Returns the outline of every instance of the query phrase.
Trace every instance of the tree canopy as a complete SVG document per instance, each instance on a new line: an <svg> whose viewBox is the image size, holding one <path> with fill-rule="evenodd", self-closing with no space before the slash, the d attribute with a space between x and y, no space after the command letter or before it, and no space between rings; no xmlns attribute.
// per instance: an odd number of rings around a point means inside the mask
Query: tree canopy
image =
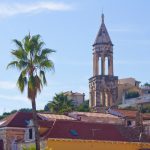
<svg viewBox="0 0 150 150"><path fill-rule="evenodd" d="M56 94L53 98L53 100L48 102L48 104L46 104L44 110L52 113L61 114L67 113L73 111L88 112L90 111L89 106L89 101L87 100L85 101L79 106L74 105L73 100L68 99L67 95L64 95L64 93L58 93L60 94Z"/></svg>
<svg viewBox="0 0 150 150"><path fill-rule="evenodd" d="M58 93L60 94L55 94L54 98L53 96L53 101L51 101L45 106L45 110L46 108L48 111L48 108L50 112L53 113L63 114L74 110L74 106L71 99L70 101L66 95L63 94L65 93Z"/></svg>
<svg viewBox="0 0 150 150"><path fill-rule="evenodd" d="M8 64L7 68L11 67L16 68L21 72L17 81L17 85L20 91L24 92L26 86L27 88L27 96L31 101L32 106L33 120L35 132L35 136L36 150L40 150L40 137L38 131L38 126L36 110L36 102L35 100L37 96L37 93L40 93L43 86L48 84L47 83L45 73L47 70L51 70L54 69L54 65L52 61L50 60L48 56L54 52L56 52L53 50L48 48L44 48L45 44L41 39L41 37L39 34L31 36L29 32L28 36L27 34L22 41L15 39L12 41L16 44L16 49L12 50L11 53L14 57L14 60Z"/></svg>

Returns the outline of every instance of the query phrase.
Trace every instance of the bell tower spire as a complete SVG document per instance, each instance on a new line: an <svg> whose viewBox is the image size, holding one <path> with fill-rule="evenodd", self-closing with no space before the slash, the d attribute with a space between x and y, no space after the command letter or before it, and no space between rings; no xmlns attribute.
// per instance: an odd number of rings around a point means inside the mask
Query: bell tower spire
<svg viewBox="0 0 150 150"><path fill-rule="evenodd" d="M104 24L104 16L103 12L101 16L102 20L102 24Z"/></svg>
<svg viewBox="0 0 150 150"><path fill-rule="evenodd" d="M101 25L97 35L95 41L93 45L93 77L89 79L90 95L90 105L91 109L95 111L99 111L101 109L110 107L115 105L117 100L118 88L118 77L116 76L114 76L113 67L113 45L104 22L104 16L103 12L101 16L102 20Z"/></svg>

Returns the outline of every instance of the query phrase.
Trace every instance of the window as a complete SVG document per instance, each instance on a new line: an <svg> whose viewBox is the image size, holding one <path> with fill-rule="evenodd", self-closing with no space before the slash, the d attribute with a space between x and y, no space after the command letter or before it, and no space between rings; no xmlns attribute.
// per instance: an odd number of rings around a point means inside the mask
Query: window
<svg viewBox="0 0 150 150"><path fill-rule="evenodd" d="M70 130L70 134L74 136L78 136L78 132L75 130Z"/></svg>
<svg viewBox="0 0 150 150"><path fill-rule="evenodd" d="M31 127L29 130L29 139L33 139L33 131Z"/></svg>
<svg viewBox="0 0 150 150"><path fill-rule="evenodd" d="M25 141L30 141L35 139L35 135L34 128L32 127L28 128L27 127L25 134Z"/></svg>
<svg viewBox="0 0 150 150"><path fill-rule="evenodd" d="M131 126L132 124L130 120L127 121L127 126Z"/></svg>

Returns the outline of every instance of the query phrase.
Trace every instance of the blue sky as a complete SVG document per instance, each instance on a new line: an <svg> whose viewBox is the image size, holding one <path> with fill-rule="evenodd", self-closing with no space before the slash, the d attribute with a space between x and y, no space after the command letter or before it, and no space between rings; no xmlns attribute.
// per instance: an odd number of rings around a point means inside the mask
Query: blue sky
<svg viewBox="0 0 150 150"><path fill-rule="evenodd" d="M88 98L88 80L92 75L92 45L94 41L101 22L102 9L105 15L105 23L114 45L114 69L115 75L119 76L119 78L129 77L133 77L142 82L143 83L150 82L150 73L149 69L150 63L150 12L149 8L150 4L150 0L123 0L125 1L117 0L38 0L32 0L28 1L24 0L5 0L4 2L0 1L0 50L1 53L0 58L0 73L1 71L0 80L0 114L5 111L9 111L16 109L31 107L30 101L26 97L26 93L20 94L16 86L16 81L18 77L19 73L17 70L6 70L6 65L13 59L9 52L16 47L11 40L15 38L21 40L29 31L33 34L40 34L48 47L56 50L57 52L49 57L54 61L55 67L55 73L47 72L48 86L44 88L42 92L37 99L37 108L42 109L47 102L51 100L55 93L71 90L75 92L82 92L86 93L86 98Z"/></svg>

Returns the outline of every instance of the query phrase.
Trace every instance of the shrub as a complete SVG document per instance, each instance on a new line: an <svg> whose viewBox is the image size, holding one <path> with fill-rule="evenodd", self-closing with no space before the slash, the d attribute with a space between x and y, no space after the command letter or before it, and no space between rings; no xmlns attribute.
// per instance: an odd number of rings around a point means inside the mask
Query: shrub
<svg viewBox="0 0 150 150"><path fill-rule="evenodd" d="M125 94L125 98L127 99L139 97L141 95L137 92L129 92Z"/></svg>

